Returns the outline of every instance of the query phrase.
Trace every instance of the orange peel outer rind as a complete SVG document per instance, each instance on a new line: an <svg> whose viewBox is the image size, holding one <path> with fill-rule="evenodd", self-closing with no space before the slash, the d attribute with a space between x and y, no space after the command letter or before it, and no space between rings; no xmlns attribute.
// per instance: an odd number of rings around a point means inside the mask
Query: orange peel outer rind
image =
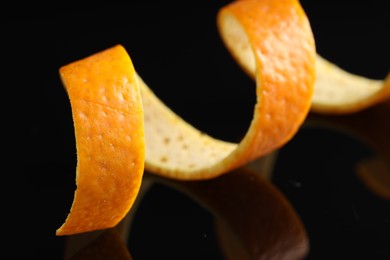
<svg viewBox="0 0 390 260"><path fill-rule="evenodd" d="M137 195L143 174L145 153L143 116L143 109L134 69L131 61L123 47L119 45L110 49L64 66L60 68L60 75L70 99L74 124L77 154L76 189L72 206L64 224L56 231L56 235L65 235L107 228L114 226L127 214Z"/></svg>
<svg viewBox="0 0 390 260"><path fill-rule="evenodd" d="M256 86L257 102L254 112L254 117L248 132L240 146L242 146L242 150L247 151L245 156L251 160L273 150L288 141L295 133L304 121L309 110L314 89L315 73L315 45L310 25L305 13L297 1L293 0L284 0L280 1L264 0L260 1L251 0L235 2L223 8L219 15L218 24L226 44L230 41L222 31L230 30L228 26L232 25L230 20L235 18L242 27L248 37L249 43L252 49L256 66ZM228 49L233 53L232 45L227 44Z"/></svg>

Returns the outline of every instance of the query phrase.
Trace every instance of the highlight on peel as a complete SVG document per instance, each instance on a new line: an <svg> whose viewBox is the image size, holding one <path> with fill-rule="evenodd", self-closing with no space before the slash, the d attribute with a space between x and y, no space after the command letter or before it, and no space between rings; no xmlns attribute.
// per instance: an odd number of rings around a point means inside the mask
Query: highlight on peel
<svg viewBox="0 0 390 260"><path fill-rule="evenodd" d="M209 179L225 173L271 152L280 147L290 140L302 124L310 108L314 86L315 74L315 45L310 25L306 16L298 1L294 0L286 0L278 1L266 0L258 1L249 0L233 2L220 9L217 18L217 25L224 43L234 56L241 57L252 66L256 83L257 102L254 108L253 119L246 134L240 143L227 142L213 138L199 131L183 120L166 106L156 97L143 80L139 77L145 116L146 157L145 168L149 171L165 177L184 180Z"/></svg>
<svg viewBox="0 0 390 260"><path fill-rule="evenodd" d="M312 104L311 111L314 112L324 114L349 114L361 111L385 101L390 98L390 74L383 80L370 79L362 76L351 73L346 71L317 54L316 65L316 81Z"/></svg>
<svg viewBox="0 0 390 260"><path fill-rule="evenodd" d="M67 235L108 228L115 226L127 213L131 207L138 193L143 175L145 154L143 111L140 93L136 79L136 75L131 61L123 47L119 45L64 66L60 68L60 76L70 99L74 124L77 154L76 184L77 186L70 212L62 226L56 231L56 235Z"/></svg>

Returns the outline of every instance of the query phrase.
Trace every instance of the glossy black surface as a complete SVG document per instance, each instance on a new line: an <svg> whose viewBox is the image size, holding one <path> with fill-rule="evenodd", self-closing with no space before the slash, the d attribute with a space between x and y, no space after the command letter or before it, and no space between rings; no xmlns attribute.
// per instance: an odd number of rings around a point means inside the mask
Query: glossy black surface
<svg viewBox="0 0 390 260"><path fill-rule="evenodd" d="M2 210L3 248L0 259L64 259L67 250L66 243L72 237L55 237L55 231L63 222L73 200L76 159L73 127L69 100L60 81L58 70L61 66L119 43L123 44L128 51L138 72L162 100L187 121L208 134L229 141L239 141L249 125L255 100L254 84L239 68L229 55L219 37L214 21L218 9L231 1L201 1L176 3L166 2L152 3L146 1L125 6L96 4L85 7L63 3L59 7L17 6L3 9L4 14L1 18L2 90L3 169ZM310 251L305 259L390 259L390 201L371 189L357 174L356 165L363 160L376 157L383 161L390 176L390 143L389 102L355 115L338 117L310 114L302 128L292 140L279 150L270 181L292 205L305 227L310 243ZM214 215L191 197L173 188L160 183L152 186L141 200L124 244L134 259L225 259L215 229ZM389 49L387 9L382 1L371 1L348 4L341 1L317 1L301 1L312 24L317 46L318 53L353 73L377 79L384 78L389 70ZM336 127L329 128L328 122L334 123Z"/></svg>

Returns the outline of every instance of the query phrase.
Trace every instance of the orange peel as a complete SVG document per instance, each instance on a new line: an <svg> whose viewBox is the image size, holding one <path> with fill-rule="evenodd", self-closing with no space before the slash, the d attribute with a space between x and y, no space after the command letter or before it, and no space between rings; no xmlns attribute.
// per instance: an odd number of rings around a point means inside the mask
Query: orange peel
<svg viewBox="0 0 390 260"><path fill-rule="evenodd" d="M60 68L60 75L70 99L74 124L77 154L76 189L72 206L64 224L56 231L56 235L65 235L113 227L125 216L132 205L138 193L144 170L145 147L144 136L143 109L135 71L131 61L122 46L117 46L109 50L103 51L67 65Z"/></svg>
<svg viewBox="0 0 390 260"><path fill-rule="evenodd" d="M252 53L251 63L255 69L257 103L254 108L253 118L246 134L240 143L226 142L212 137L198 130L177 115L155 96L153 92L134 70L130 57L122 45L117 45L60 68L60 74L71 101L74 121L78 162L76 176L77 187L70 212L65 222L57 231L56 235L66 235L101 229L109 228L117 224L130 209L139 191L144 167L155 174L174 179L185 180L211 179L242 166L279 148L292 138L304 121L310 109L315 79L315 61L316 53L314 39L307 16L297 0L266 0L258 1L249 0L234 2L221 8L217 18L218 27L226 45L232 53Z"/></svg>

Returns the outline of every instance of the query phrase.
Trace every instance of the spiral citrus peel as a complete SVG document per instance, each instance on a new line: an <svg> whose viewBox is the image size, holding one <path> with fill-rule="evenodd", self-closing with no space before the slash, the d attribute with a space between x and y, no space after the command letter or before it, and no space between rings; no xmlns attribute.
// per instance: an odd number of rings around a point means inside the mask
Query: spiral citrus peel
<svg viewBox="0 0 390 260"><path fill-rule="evenodd" d="M57 235L67 235L111 227L117 224L130 209L139 190L144 168L157 175L178 180L203 180L213 178L244 165L279 148L292 138L304 121L311 107L316 73L316 52L314 39L307 16L297 0L248 0L234 2L221 8L216 19L221 37L232 55L247 73L255 79L257 100L253 113L253 118L246 134L240 143L227 142L213 138L195 128L177 115L160 100L134 70L130 57L122 45L117 45L95 54L64 66L60 70L62 79L71 101L78 155L76 178L77 187L72 207L66 221L57 231Z"/></svg>

